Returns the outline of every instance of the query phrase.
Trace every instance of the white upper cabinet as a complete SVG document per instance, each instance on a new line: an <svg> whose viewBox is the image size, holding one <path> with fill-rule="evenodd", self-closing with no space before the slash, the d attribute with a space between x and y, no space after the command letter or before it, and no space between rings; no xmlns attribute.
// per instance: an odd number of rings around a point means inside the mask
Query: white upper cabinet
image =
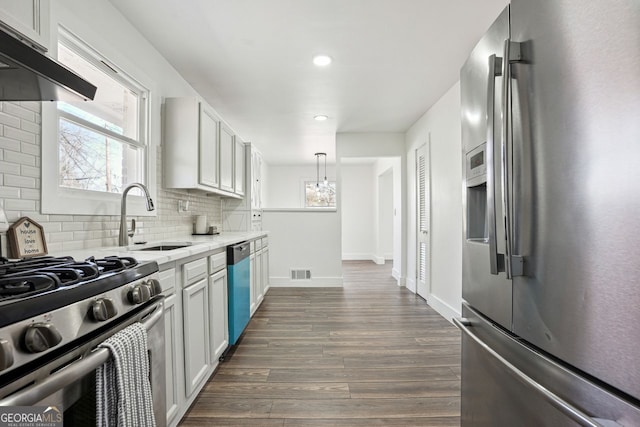
<svg viewBox="0 0 640 427"><path fill-rule="evenodd" d="M199 168L200 184L219 188L219 122L212 110L202 103L200 105L200 135L199 146L200 150L199 161Z"/></svg>
<svg viewBox="0 0 640 427"><path fill-rule="evenodd" d="M235 138L235 142L234 157L235 162L234 185L234 192L239 195L245 195L245 166L246 162L245 157L245 144L236 134Z"/></svg>
<svg viewBox="0 0 640 427"><path fill-rule="evenodd" d="M196 97L182 97L165 99L163 151L164 171L164 184L165 188L195 189L234 198L242 198L245 192L243 182L239 192L235 192L234 185L237 180L235 174L234 143L234 133L206 102Z"/></svg>
<svg viewBox="0 0 640 427"><path fill-rule="evenodd" d="M261 183L262 177L262 158L261 153L255 150L252 150L251 155L250 167L251 169L250 177L251 181L251 209L262 209L262 202L261 195L262 187Z"/></svg>
<svg viewBox="0 0 640 427"><path fill-rule="evenodd" d="M49 0L0 0L0 19L5 27L9 27L16 32L23 38L36 45L43 50L48 50L49 42Z"/></svg>
<svg viewBox="0 0 640 427"><path fill-rule="evenodd" d="M220 131L220 189L225 191L232 192L234 191L234 135L232 130L224 124L221 124Z"/></svg>

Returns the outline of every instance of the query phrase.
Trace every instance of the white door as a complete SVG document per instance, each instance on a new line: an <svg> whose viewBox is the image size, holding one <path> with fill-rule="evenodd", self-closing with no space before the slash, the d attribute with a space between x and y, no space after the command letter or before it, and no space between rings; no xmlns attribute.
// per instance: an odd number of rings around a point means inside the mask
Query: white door
<svg viewBox="0 0 640 427"><path fill-rule="evenodd" d="M429 294L430 284L430 196L429 142L416 150L417 208L417 258L416 262L417 276L417 293L426 300Z"/></svg>

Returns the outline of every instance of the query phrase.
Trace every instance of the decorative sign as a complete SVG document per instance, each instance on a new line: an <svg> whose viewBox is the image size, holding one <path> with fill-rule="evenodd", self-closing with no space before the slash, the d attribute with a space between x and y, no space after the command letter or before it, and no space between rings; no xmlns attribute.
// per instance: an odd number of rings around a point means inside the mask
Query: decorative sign
<svg viewBox="0 0 640 427"><path fill-rule="evenodd" d="M7 232L10 248L11 257L16 258L24 258L44 255L48 254L45 239L44 230L41 225L27 217L22 217L10 227Z"/></svg>

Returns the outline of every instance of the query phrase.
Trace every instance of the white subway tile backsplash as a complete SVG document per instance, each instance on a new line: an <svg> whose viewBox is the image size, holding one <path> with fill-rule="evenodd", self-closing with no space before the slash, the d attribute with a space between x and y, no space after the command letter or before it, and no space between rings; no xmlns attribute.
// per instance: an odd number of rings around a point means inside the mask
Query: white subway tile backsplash
<svg viewBox="0 0 640 427"><path fill-rule="evenodd" d="M39 133L41 127L39 123L32 122L30 121L22 120L20 124L20 128L25 131L30 132L35 134Z"/></svg>
<svg viewBox="0 0 640 427"><path fill-rule="evenodd" d="M12 187L8 187L2 186L4 187L0 187L0 199L15 199L20 198L20 191L22 191L18 188Z"/></svg>
<svg viewBox="0 0 640 427"><path fill-rule="evenodd" d="M41 103L36 101L22 101L17 104L24 108L33 111L38 116L40 115L41 107Z"/></svg>
<svg viewBox="0 0 640 427"><path fill-rule="evenodd" d="M30 189L22 188L24 189L19 189L19 195L18 197L22 199L35 200L39 201L40 199L40 191L37 189Z"/></svg>
<svg viewBox="0 0 640 427"><path fill-rule="evenodd" d="M45 233L49 235L48 236L47 241L53 242L57 242L74 241L74 233L72 232L53 232L51 233ZM46 230L46 225L44 224L40 224L45 227L45 232Z"/></svg>
<svg viewBox="0 0 640 427"><path fill-rule="evenodd" d="M4 137L8 138L31 143L36 143L36 135L32 133L18 129L6 126L4 126Z"/></svg>
<svg viewBox="0 0 640 427"><path fill-rule="evenodd" d="M30 188L40 188L36 186L36 179L31 177L26 177L5 173L4 176L4 185L13 187ZM16 171L19 175L20 170Z"/></svg>
<svg viewBox="0 0 640 427"><path fill-rule="evenodd" d="M20 151L21 143L20 141L15 140L2 137L0 137L0 149L4 149L16 151Z"/></svg>
<svg viewBox="0 0 640 427"><path fill-rule="evenodd" d="M36 113L33 111L22 106L17 103L8 102L4 104L3 108L3 112L7 114L15 117L20 119L24 119L33 122L35 122Z"/></svg>
<svg viewBox="0 0 640 427"><path fill-rule="evenodd" d="M55 253L53 252L61 253L63 250L62 242L55 243L47 242L47 248L49 253Z"/></svg>
<svg viewBox="0 0 640 427"><path fill-rule="evenodd" d="M20 151L24 153L29 154L36 156L40 156L41 152L40 151L40 145L23 142L20 145Z"/></svg>
<svg viewBox="0 0 640 427"><path fill-rule="evenodd" d="M34 211L36 207L36 202L32 200L12 199L5 199L4 207L6 210L27 211Z"/></svg>
<svg viewBox="0 0 640 427"><path fill-rule="evenodd" d="M49 252L61 253L72 250L109 246L118 246L119 216L49 215L44 215L39 212L40 207L41 127L40 102L24 102L18 103L0 102L0 186L0 204L5 207L9 221L13 222L22 216L28 216L44 227ZM164 188L158 187L155 201L157 212L157 217L136 217L138 232L133 239L150 241L170 239L192 233L195 215L206 214L212 224L221 224L221 197ZM161 150L158 150L157 163L157 182L162 184L162 169ZM190 204L190 212L177 212L178 200L188 200Z"/></svg>
<svg viewBox="0 0 640 427"><path fill-rule="evenodd" d="M0 173L5 173L19 175L20 173L20 165L18 164L13 163L9 162L2 160L4 161L0 161ZM12 151L6 151L6 153L10 153Z"/></svg>
<svg viewBox="0 0 640 427"><path fill-rule="evenodd" d="M23 165L21 167L20 174L23 176L28 177L39 178L40 176L40 168L35 166ZM37 158L34 159L38 160Z"/></svg>
<svg viewBox="0 0 640 427"><path fill-rule="evenodd" d="M20 126L20 118L13 116L3 112L0 112L0 124L7 125L12 127L19 128Z"/></svg>
<svg viewBox="0 0 640 427"><path fill-rule="evenodd" d="M84 224L81 222L66 222L62 223L62 230L65 231L80 231L84 230Z"/></svg>
<svg viewBox="0 0 640 427"><path fill-rule="evenodd" d="M74 231L73 234L73 238L70 240L78 241L82 241L89 240L92 236L91 237L91 232L81 231ZM63 227L64 229L64 224Z"/></svg>
<svg viewBox="0 0 640 427"><path fill-rule="evenodd" d="M35 162L36 156L19 152L6 150L4 158L5 162L11 162L17 164L31 166L35 166Z"/></svg>
<svg viewBox="0 0 640 427"><path fill-rule="evenodd" d="M58 232L62 231L62 223L58 222L46 222L46 231L49 232ZM30 218L35 221L41 224L42 225L43 221L39 221L32 216L34 215L29 215Z"/></svg>

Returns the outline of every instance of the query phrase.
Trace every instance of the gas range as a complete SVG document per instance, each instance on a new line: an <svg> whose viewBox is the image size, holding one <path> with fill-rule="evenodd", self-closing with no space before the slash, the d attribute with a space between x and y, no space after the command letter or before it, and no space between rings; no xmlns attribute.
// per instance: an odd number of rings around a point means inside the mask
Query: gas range
<svg viewBox="0 0 640 427"><path fill-rule="evenodd" d="M108 331L141 311L161 298L161 289L158 279L158 265L154 262L139 262L133 258L112 256L98 259L92 257L82 261L69 257L50 257L46 256L16 261L0 259L0 391L0 398L9 391L8 384L56 358Z"/></svg>

